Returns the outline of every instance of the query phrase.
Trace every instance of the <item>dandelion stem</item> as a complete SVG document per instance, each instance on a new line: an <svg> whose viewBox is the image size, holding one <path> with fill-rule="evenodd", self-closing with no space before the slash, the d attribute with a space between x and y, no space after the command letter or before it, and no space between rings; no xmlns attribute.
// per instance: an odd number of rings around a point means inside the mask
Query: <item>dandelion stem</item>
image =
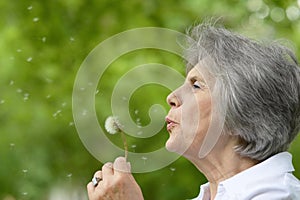
<svg viewBox="0 0 300 200"><path fill-rule="evenodd" d="M123 142L125 154L125 159L127 162L128 154L128 147L126 139L126 137L123 131L119 131L121 132L121 135Z"/></svg>

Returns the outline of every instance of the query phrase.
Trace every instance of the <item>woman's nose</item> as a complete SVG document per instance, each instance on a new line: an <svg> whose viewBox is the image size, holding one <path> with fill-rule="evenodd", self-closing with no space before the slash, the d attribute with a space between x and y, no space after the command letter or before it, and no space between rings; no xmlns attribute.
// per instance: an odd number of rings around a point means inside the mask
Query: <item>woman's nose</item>
<svg viewBox="0 0 300 200"><path fill-rule="evenodd" d="M173 92L167 96L167 103L172 107L179 107L180 105L180 101L174 92Z"/></svg>

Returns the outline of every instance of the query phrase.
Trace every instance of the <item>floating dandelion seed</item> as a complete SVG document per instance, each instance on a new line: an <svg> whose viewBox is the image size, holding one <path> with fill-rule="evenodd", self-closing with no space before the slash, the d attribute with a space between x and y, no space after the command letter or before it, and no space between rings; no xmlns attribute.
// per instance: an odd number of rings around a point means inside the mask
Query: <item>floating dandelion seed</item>
<svg viewBox="0 0 300 200"><path fill-rule="evenodd" d="M28 57L26 61L29 62L33 61L32 60L32 57Z"/></svg>
<svg viewBox="0 0 300 200"><path fill-rule="evenodd" d="M40 18L36 17L34 19L33 17L33 22L36 22L40 20L38 19Z"/></svg>
<svg viewBox="0 0 300 200"><path fill-rule="evenodd" d="M170 167L170 169L172 172L176 171L176 168L172 167Z"/></svg>
<svg viewBox="0 0 300 200"><path fill-rule="evenodd" d="M25 101L27 101L29 98L29 93L25 93L23 99Z"/></svg>
<svg viewBox="0 0 300 200"><path fill-rule="evenodd" d="M88 112L85 108L82 112L82 116L86 116Z"/></svg>
<svg viewBox="0 0 300 200"><path fill-rule="evenodd" d="M143 133L144 132L141 131L137 132L137 135L142 135Z"/></svg>
<svg viewBox="0 0 300 200"><path fill-rule="evenodd" d="M145 165L146 163L146 161L148 158L144 156L141 157L141 158L144 162Z"/></svg>
<svg viewBox="0 0 300 200"><path fill-rule="evenodd" d="M172 167L170 167L171 173L172 171L171 175L173 175L176 170L176 168Z"/></svg>
<svg viewBox="0 0 300 200"><path fill-rule="evenodd" d="M56 120L57 116L60 116L62 111L63 110L58 110L54 113L53 113L52 117L53 116Z"/></svg>
<svg viewBox="0 0 300 200"><path fill-rule="evenodd" d="M132 144L134 145L131 145L131 147L133 150L133 152L135 152L135 148L138 146L136 144Z"/></svg>
<svg viewBox="0 0 300 200"><path fill-rule="evenodd" d="M126 138L124 132L121 130L122 126L119 121L117 117L111 116L110 116L106 119L105 124L105 128L109 134L115 134L119 132L120 132L123 142L125 153L125 158L127 161L128 154L128 150Z"/></svg>

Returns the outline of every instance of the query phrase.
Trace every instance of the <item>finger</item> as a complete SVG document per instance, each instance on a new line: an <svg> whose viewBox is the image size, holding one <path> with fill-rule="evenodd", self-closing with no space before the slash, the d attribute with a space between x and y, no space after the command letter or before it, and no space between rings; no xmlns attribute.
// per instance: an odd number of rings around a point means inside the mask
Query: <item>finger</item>
<svg viewBox="0 0 300 200"><path fill-rule="evenodd" d="M114 172L117 173L130 173L131 171L130 163L125 161L127 160L123 157L118 157L114 162L113 166L114 168Z"/></svg>
<svg viewBox="0 0 300 200"><path fill-rule="evenodd" d="M104 180L110 176L112 176L114 173L113 168L113 164L111 162L107 162L109 163L104 164L102 168L102 179Z"/></svg>
<svg viewBox="0 0 300 200"><path fill-rule="evenodd" d="M87 185L88 196L91 197L95 190L95 188L92 182L89 182Z"/></svg>
<svg viewBox="0 0 300 200"><path fill-rule="evenodd" d="M96 177L102 179L102 171L98 170L100 171L96 171L93 177Z"/></svg>

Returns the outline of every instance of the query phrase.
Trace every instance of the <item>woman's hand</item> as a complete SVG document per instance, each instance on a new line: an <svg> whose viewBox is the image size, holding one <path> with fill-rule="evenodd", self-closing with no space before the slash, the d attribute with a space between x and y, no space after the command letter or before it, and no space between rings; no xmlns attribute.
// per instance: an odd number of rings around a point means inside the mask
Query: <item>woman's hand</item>
<svg viewBox="0 0 300 200"><path fill-rule="evenodd" d="M125 157L119 157L112 163L108 163L104 164L101 171L97 171L94 175L102 180L95 187L91 181L87 186L88 194L90 200L143 200L142 192L139 186L130 172L130 164L126 162Z"/></svg>

